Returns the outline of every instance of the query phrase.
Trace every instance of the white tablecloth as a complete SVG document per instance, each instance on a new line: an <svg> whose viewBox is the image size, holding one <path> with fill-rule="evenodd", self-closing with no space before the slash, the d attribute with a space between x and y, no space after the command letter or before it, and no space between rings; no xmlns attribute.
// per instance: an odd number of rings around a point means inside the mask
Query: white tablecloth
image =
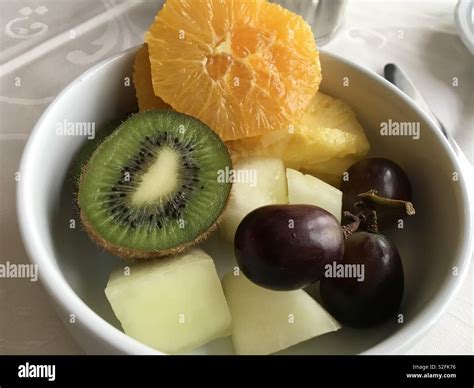
<svg viewBox="0 0 474 388"><path fill-rule="evenodd" d="M0 4L0 155L1 160L0 183L0 262L28 263L28 259L20 239L15 210L15 175L25 143L34 124L48 104L70 81L95 63L117 52L142 42L144 33L159 6L159 1L95 0L3 0ZM424 95L427 101L473 163L474 157L474 93L474 61L458 37L454 19L455 2L446 0L368 1L351 0L347 8L345 23L335 38L325 48L380 73L387 62L395 62L404 68ZM55 314L51 302L40 284L26 280L0 279L0 353L78 354L83 352L74 342ZM408 353L414 354L473 354L473 265L471 271L457 296L441 319ZM453 77L458 77L458 85L453 87Z"/></svg>

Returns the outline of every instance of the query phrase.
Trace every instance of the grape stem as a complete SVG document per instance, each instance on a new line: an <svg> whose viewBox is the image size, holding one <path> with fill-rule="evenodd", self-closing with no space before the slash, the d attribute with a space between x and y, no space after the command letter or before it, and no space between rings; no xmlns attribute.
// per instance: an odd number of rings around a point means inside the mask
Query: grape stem
<svg viewBox="0 0 474 388"><path fill-rule="evenodd" d="M347 239L354 233L358 230L360 224L360 220L359 217L353 214L348 211L344 211L343 214L346 218L350 219L352 222L343 226L342 227L344 237L345 241Z"/></svg>
<svg viewBox="0 0 474 388"><path fill-rule="evenodd" d="M401 200L386 198L378 195L377 190L368 190L370 191L363 193L357 195L364 200L368 200L380 205L387 206L404 208L406 214L411 216L415 214L416 212L412 202Z"/></svg>

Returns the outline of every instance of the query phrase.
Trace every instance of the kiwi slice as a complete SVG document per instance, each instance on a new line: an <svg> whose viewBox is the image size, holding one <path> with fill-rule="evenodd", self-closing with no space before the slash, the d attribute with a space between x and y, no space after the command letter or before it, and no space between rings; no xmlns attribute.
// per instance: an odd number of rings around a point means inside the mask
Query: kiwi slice
<svg viewBox="0 0 474 388"><path fill-rule="evenodd" d="M102 143L107 136L108 136L120 125L121 121L119 120L113 120L100 127L95 136L95 138L90 140L88 139L78 152L75 157L71 167L70 174L75 184L79 184L80 177L83 166L84 167L96 148Z"/></svg>
<svg viewBox="0 0 474 388"><path fill-rule="evenodd" d="M110 252L124 258L151 258L177 254L202 241L216 228L228 199L231 183L218 180L219 171L232 167L228 149L215 132L197 119L172 111L156 110L134 115L122 124L96 149L81 174L78 198L82 221L91 238Z"/></svg>

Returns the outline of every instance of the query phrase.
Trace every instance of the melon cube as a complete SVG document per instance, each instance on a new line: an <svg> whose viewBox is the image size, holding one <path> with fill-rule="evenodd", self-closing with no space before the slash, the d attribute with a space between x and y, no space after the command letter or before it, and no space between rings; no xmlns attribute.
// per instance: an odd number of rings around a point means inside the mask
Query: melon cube
<svg viewBox="0 0 474 388"><path fill-rule="evenodd" d="M233 170L235 179L226 209L223 215L222 221L220 225L220 233L224 240L232 243L237 229L240 223L245 216L252 211L262 206L276 204L288 204L288 193L285 167L282 160L277 158L253 157L240 159L234 166Z"/></svg>
<svg viewBox="0 0 474 388"><path fill-rule="evenodd" d="M313 299L304 290L288 291L290 292L268 290L252 283L242 274L235 276L232 272L224 277L223 284L233 321L232 338L237 355L264 355L274 353L320 335L340 329L340 325Z"/></svg>
<svg viewBox="0 0 474 388"><path fill-rule="evenodd" d="M342 192L329 184L313 176L304 174L295 170L288 168L286 171L288 182L288 195L290 204L304 204L317 206L333 214L339 221L341 220L342 202Z"/></svg>
<svg viewBox="0 0 474 388"><path fill-rule="evenodd" d="M214 339L230 335L231 317L218 275L212 258L200 249L195 249L177 257L152 261L138 262L117 270L110 276L105 292L115 314L119 320L125 333L137 340L162 352L173 354L185 352L205 344Z"/></svg>

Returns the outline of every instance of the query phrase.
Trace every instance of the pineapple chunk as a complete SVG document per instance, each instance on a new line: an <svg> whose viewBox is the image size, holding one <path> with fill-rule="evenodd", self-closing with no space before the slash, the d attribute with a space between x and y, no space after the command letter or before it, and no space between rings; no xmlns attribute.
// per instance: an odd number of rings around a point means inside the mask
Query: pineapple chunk
<svg viewBox="0 0 474 388"><path fill-rule="evenodd" d="M264 355L274 353L317 336L340 329L340 325L313 299L304 290L299 290L286 292L269 290L256 285L251 282L242 274L235 277L234 273L228 273L223 280L223 285L233 320L232 338L237 355Z"/></svg>
<svg viewBox="0 0 474 388"><path fill-rule="evenodd" d="M306 204L318 206L326 210L332 214L341 222L342 200L342 192L334 187L317 178L310 175L306 175L292 169L287 169L288 189L289 204Z"/></svg>
<svg viewBox="0 0 474 388"><path fill-rule="evenodd" d="M233 242L235 233L239 224L245 216L253 210L259 207L272 204L288 204L288 195L286 174L285 167L280 159L254 157L242 159L234 164L234 172L236 180L233 185L232 190L220 227L220 232L223 239L229 242Z"/></svg>
<svg viewBox="0 0 474 388"><path fill-rule="evenodd" d="M343 173L349 169L349 167L361 159L353 155L349 155L343 158L333 158L325 162L307 165L305 169L304 167L301 171L318 177L319 178L335 187L340 187L341 179Z"/></svg>
<svg viewBox="0 0 474 388"><path fill-rule="evenodd" d="M364 131L358 122L354 113L350 107L342 101L318 92L313 99L302 119L291 127L270 132L260 136L231 141L227 143L235 160L245 157L255 156L276 157L282 159L286 167L305 171L323 179L330 179L332 183L337 182L344 171L339 163L333 164L327 162L336 159L341 159L349 156L355 161L359 160L366 155L370 147Z"/></svg>
<svg viewBox="0 0 474 388"><path fill-rule="evenodd" d="M127 276L123 269L116 270L110 277L105 292L115 314L121 323L125 333L139 341L160 351L172 354L184 352L200 346L216 338L230 335L231 317L212 258L200 249L194 249L178 257L153 261L139 262L129 265L130 272Z"/></svg>

